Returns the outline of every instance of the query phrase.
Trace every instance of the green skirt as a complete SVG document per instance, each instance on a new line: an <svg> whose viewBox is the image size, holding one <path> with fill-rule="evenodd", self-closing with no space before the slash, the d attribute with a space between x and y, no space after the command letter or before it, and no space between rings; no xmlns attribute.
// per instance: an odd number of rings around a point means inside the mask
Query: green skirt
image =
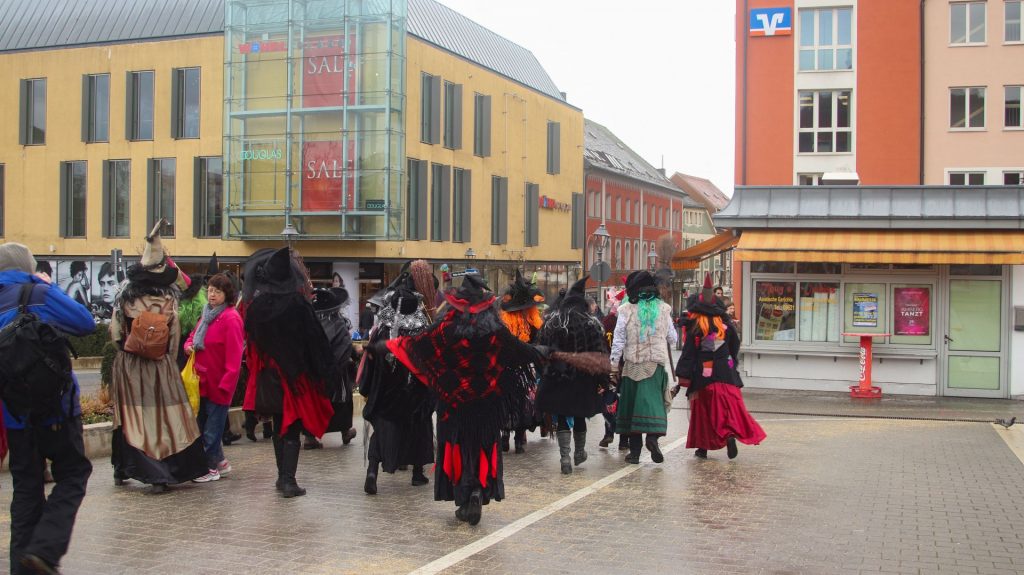
<svg viewBox="0 0 1024 575"><path fill-rule="evenodd" d="M619 388L619 398L616 419L616 432L620 434L632 434L643 433L655 435L665 435L667 428L667 412L665 404L664 388L667 383L667 376L663 366L659 365L651 377L638 381L623 376Z"/></svg>

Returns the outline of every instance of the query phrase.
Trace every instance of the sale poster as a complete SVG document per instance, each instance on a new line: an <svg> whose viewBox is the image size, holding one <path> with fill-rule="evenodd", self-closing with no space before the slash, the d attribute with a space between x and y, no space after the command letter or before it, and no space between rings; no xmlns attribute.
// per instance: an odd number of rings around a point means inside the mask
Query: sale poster
<svg viewBox="0 0 1024 575"><path fill-rule="evenodd" d="M878 327L878 304L879 298L877 293L853 293L852 320L852 325L858 327Z"/></svg>
<svg viewBox="0 0 1024 575"><path fill-rule="evenodd" d="M930 335L930 287L895 287L894 292L894 335L925 336Z"/></svg>

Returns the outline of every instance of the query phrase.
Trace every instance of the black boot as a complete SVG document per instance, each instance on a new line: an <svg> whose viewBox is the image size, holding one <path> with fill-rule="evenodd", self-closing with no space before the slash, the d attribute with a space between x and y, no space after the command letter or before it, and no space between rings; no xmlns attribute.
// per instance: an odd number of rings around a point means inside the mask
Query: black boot
<svg viewBox="0 0 1024 575"><path fill-rule="evenodd" d="M411 481L411 485L416 486L420 486L425 485L429 483L429 479L425 476L422 465L415 465L413 468L413 472Z"/></svg>
<svg viewBox="0 0 1024 575"><path fill-rule="evenodd" d="M619 438L618 451L625 451L629 449L629 444L628 435L623 434L619 434Z"/></svg>
<svg viewBox="0 0 1024 575"><path fill-rule="evenodd" d="M646 435L646 447L651 453L652 461L656 463L661 463L665 460L658 444L658 437L651 434Z"/></svg>
<svg viewBox="0 0 1024 575"><path fill-rule="evenodd" d="M466 507L466 521L471 525L477 525L481 519L482 513L482 495L481 491L478 487L472 493Z"/></svg>
<svg viewBox="0 0 1024 575"><path fill-rule="evenodd" d="M255 432L256 425L258 424L258 419L253 411L244 411L245 419L243 424L243 428L245 432L245 436L251 441L256 442L257 438Z"/></svg>
<svg viewBox="0 0 1024 575"><path fill-rule="evenodd" d="M578 466L588 459L588 455L585 449L587 431L579 431L573 430L574 447L575 447L573 459L574 464Z"/></svg>
<svg viewBox="0 0 1024 575"><path fill-rule="evenodd" d="M271 422L263 422L262 433L263 439L268 439L274 437L273 426Z"/></svg>
<svg viewBox="0 0 1024 575"><path fill-rule="evenodd" d="M276 435L272 435L272 439L277 470L277 479L275 485L275 489L278 491L283 491L284 485L284 478L282 470L282 463L283 455L282 453L283 439Z"/></svg>
<svg viewBox="0 0 1024 575"><path fill-rule="evenodd" d="M364 485L364 491L368 494L373 495L377 494L377 478L379 467L379 462L375 459L371 458L368 465Z"/></svg>
<svg viewBox="0 0 1024 575"><path fill-rule="evenodd" d="M467 511L468 506L469 505L465 504L456 508L455 514L456 518L460 521L464 522L468 520Z"/></svg>
<svg viewBox="0 0 1024 575"><path fill-rule="evenodd" d="M289 498L306 495L306 490L298 486L295 478L301 446L298 438L292 439L282 439L282 459L281 463L282 481L282 497Z"/></svg>
<svg viewBox="0 0 1024 575"><path fill-rule="evenodd" d="M521 429L520 430L516 430L515 435L514 443L515 449L515 453L520 454L525 453L526 435L525 430Z"/></svg>
<svg viewBox="0 0 1024 575"><path fill-rule="evenodd" d="M735 437L729 437L727 440L727 455L729 459L734 459L738 454L738 449Z"/></svg>
<svg viewBox="0 0 1024 575"><path fill-rule="evenodd" d="M304 439L303 448L307 450L322 449L323 445L317 438L311 435L304 435Z"/></svg>
<svg viewBox="0 0 1024 575"><path fill-rule="evenodd" d="M695 450L695 457L702 459L707 459L707 449L701 448L699 448Z"/></svg>
<svg viewBox="0 0 1024 575"><path fill-rule="evenodd" d="M600 440L599 445L600 447L607 448L612 442L614 438L614 434L607 434Z"/></svg>
<svg viewBox="0 0 1024 575"><path fill-rule="evenodd" d="M342 437L343 445L348 445L357 435L357 430L353 427L348 430L343 432L342 433Z"/></svg>
<svg viewBox="0 0 1024 575"><path fill-rule="evenodd" d="M225 446L230 446L234 442L240 440L242 436L233 432L229 430L226 431L222 437L222 444Z"/></svg>
<svg viewBox="0 0 1024 575"><path fill-rule="evenodd" d="M643 443L641 434L632 434L628 436L629 446L629 453L625 458L625 462L632 464L639 464L639 459Z"/></svg>
<svg viewBox="0 0 1024 575"><path fill-rule="evenodd" d="M572 474L572 458L571 460L572 447L571 443L572 439L572 432L569 430L558 430L556 434L560 457L561 474Z"/></svg>
<svg viewBox="0 0 1024 575"><path fill-rule="evenodd" d="M510 449L510 435L508 431L501 431L501 448L503 452L508 452Z"/></svg>

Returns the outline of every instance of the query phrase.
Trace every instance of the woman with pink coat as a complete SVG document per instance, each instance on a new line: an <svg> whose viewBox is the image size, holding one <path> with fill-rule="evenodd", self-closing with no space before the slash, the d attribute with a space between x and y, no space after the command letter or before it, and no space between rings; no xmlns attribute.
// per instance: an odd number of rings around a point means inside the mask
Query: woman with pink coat
<svg viewBox="0 0 1024 575"><path fill-rule="evenodd" d="M200 483L219 480L221 476L231 471L231 466L224 456L222 448L222 437L229 408L239 377L244 344L243 320L234 306L236 295L234 284L226 274L216 274L208 280L207 304L203 309L201 318L183 346L187 355L195 354L194 366L200 381L200 407L197 416L202 433L209 473L192 481Z"/></svg>

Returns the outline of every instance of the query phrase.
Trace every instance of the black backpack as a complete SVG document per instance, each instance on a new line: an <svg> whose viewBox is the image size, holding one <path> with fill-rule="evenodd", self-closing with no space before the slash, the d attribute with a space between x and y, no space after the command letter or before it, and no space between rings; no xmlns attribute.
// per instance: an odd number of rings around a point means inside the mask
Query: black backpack
<svg viewBox="0 0 1024 575"><path fill-rule="evenodd" d="M21 286L18 314L0 330L0 394L9 412L20 418L31 415L37 417L49 417L67 414L61 408L66 395L72 388L72 370L71 355L78 357L65 334L55 327L40 320L37 315L28 311L28 306L35 284L29 283Z"/></svg>

